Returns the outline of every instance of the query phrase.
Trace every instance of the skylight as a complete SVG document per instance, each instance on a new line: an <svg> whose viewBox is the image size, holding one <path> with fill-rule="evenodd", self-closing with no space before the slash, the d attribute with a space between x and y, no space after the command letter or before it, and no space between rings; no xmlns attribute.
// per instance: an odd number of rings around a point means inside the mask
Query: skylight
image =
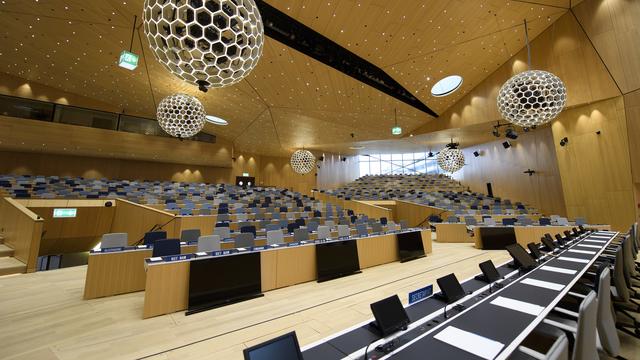
<svg viewBox="0 0 640 360"><path fill-rule="evenodd" d="M441 97L446 96L454 92L460 87L463 82L463 78L458 75L452 75L444 78L438 81L431 89L431 94L436 97Z"/></svg>

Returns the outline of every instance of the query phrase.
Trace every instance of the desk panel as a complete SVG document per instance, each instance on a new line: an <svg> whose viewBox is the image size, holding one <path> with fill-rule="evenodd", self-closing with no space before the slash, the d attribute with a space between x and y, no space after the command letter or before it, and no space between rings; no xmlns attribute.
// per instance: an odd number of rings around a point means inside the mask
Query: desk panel
<svg viewBox="0 0 640 360"><path fill-rule="evenodd" d="M436 241L444 243L473 243L474 240L467 231L467 226L463 223L435 223L436 233Z"/></svg>

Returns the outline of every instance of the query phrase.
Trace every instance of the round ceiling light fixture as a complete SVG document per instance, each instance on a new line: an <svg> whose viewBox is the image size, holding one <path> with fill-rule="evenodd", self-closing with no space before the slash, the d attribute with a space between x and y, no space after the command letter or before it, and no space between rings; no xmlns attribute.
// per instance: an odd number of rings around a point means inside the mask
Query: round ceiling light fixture
<svg viewBox="0 0 640 360"><path fill-rule="evenodd" d="M177 0L144 0L144 30L155 58L172 73L188 82L199 86L200 90L205 91L209 88L224 87L238 82L248 75L257 64L262 53L264 32L261 16L254 0L199 0L195 1Z"/></svg>
<svg viewBox="0 0 640 360"><path fill-rule="evenodd" d="M226 126L228 125L228 121L217 117L212 115L206 115L205 118L206 122L216 125L222 126Z"/></svg>
<svg viewBox="0 0 640 360"><path fill-rule="evenodd" d="M462 168L465 164L465 160L464 155L461 150L457 148L457 144L453 143L449 143L447 147L438 153L437 158L437 162L440 168L446 172L454 173Z"/></svg>
<svg viewBox="0 0 640 360"><path fill-rule="evenodd" d="M561 79L549 72L538 70L529 70L516 75L509 79L500 89L497 100L497 105L500 113L505 120L522 127L530 127L543 125L553 120L564 108L567 98L567 90Z"/></svg>
<svg viewBox="0 0 640 360"><path fill-rule="evenodd" d="M432 96L437 97L441 97L446 96L454 92L459 89L463 82L463 78L458 75L450 75L440 80L431 88L431 92Z"/></svg>
<svg viewBox="0 0 640 360"><path fill-rule="evenodd" d="M206 114L203 106L197 98L186 94L179 93L165 97L159 104L157 110L157 119L161 128L170 135L179 138L188 138L194 136L202 130L205 124L205 118Z"/></svg>
<svg viewBox="0 0 640 360"><path fill-rule="evenodd" d="M299 174L307 174L312 171L315 165L316 160L314 155L310 151L302 149L304 150L298 150L293 153L290 160L290 163L294 171Z"/></svg>
<svg viewBox="0 0 640 360"><path fill-rule="evenodd" d="M565 106L567 98L567 89L562 80L552 73L540 70L527 70L512 77L500 88L497 99L497 108L504 119L515 125L527 128L535 127L548 123L558 116ZM529 69L531 69L531 50L529 42L527 22L525 18L524 25Z"/></svg>

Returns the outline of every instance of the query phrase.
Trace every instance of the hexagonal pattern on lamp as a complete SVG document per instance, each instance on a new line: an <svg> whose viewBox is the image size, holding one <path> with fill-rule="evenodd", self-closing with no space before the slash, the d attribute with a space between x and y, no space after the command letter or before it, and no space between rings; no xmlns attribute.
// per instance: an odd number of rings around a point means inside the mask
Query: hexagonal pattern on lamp
<svg viewBox="0 0 640 360"><path fill-rule="evenodd" d="M504 119L518 126L529 127L542 125L552 120L561 112L565 105L567 97L567 93L565 85L558 77L551 73L539 70L532 70L523 72L512 77L501 87L497 100L497 106Z"/></svg>
<svg viewBox="0 0 640 360"><path fill-rule="evenodd" d="M437 158L437 162L440 168L446 172L453 173L461 169L465 164L465 160L464 155L461 150L457 149L446 148L439 152Z"/></svg>
<svg viewBox="0 0 640 360"><path fill-rule="evenodd" d="M264 31L260 14L254 0L144 0L144 30L154 55L170 72L190 83L208 88L213 87L224 87L238 82L250 73L257 64L262 52Z"/></svg>
<svg viewBox="0 0 640 360"><path fill-rule="evenodd" d="M205 118L206 114L203 106L198 99L190 95L177 93L166 97L159 103L157 111L157 119L161 128L170 135L179 138L186 138L194 136L202 130L205 124Z"/></svg>
<svg viewBox="0 0 640 360"><path fill-rule="evenodd" d="M312 171L315 164L315 157L312 153L307 150L298 150L293 153L290 160L290 163L294 171L299 174L306 174Z"/></svg>

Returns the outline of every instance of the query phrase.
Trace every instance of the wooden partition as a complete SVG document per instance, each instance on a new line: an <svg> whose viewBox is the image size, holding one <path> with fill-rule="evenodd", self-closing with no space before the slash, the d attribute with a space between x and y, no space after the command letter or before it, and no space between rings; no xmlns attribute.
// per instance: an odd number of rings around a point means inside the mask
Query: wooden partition
<svg viewBox="0 0 640 360"><path fill-rule="evenodd" d="M444 218L453 213L443 209L414 203L401 200L396 200L396 216L398 221L407 220L410 227L414 227L419 225L424 226L427 222L428 217L432 215L439 215Z"/></svg>
<svg viewBox="0 0 640 360"><path fill-rule="evenodd" d="M390 211L388 214L387 218L390 220L397 221L396 214L396 201L394 200L357 200L357 202L378 207L381 207L386 209Z"/></svg>
<svg viewBox="0 0 640 360"><path fill-rule="evenodd" d="M198 216L178 216L178 219L176 221L178 234L178 238L182 230L199 229L202 235L212 235L216 223L217 215L200 215Z"/></svg>
<svg viewBox="0 0 640 360"><path fill-rule="evenodd" d="M99 242L103 234L110 232L116 208L114 200L78 200L56 199L31 199L29 200L17 200L44 219L43 234L39 247L38 255L60 254L89 251ZM76 216L72 218L53 218L54 208L77 208ZM107 207L106 202L110 202L112 206Z"/></svg>
<svg viewBox="0 0 640 360"><path fill-rule="evenodd" d="M351 209L357 214L362 214L366 215L370 218L378 219L385 216L388 220L393 220L393 210L380 206L372 204L368 202L355 200L344 200L344 209Z"/></svg>
<svg viewBox="0 0 640 360"><path fill-rule="evenodd" d="M161 229L166 231L169 238L178 238L180 235L180 224L179 217L167 212L131 202L127 200L117 199L116 204L117 212L116 210L110 232L119 232L128 233L129 244L134 244L143 238L144 234L150 230L155 226L162 226Z"/></svg>
<svg viewBox="0 0 640 360"><path fill-rule="evenodd" d="M26 264L27 273L36 271L38 251L43 228L44 220L26 207L15 200L10 198L3 198L0 204L0 231L3 235L5 244L14 249L14 257Z"/></svg>

